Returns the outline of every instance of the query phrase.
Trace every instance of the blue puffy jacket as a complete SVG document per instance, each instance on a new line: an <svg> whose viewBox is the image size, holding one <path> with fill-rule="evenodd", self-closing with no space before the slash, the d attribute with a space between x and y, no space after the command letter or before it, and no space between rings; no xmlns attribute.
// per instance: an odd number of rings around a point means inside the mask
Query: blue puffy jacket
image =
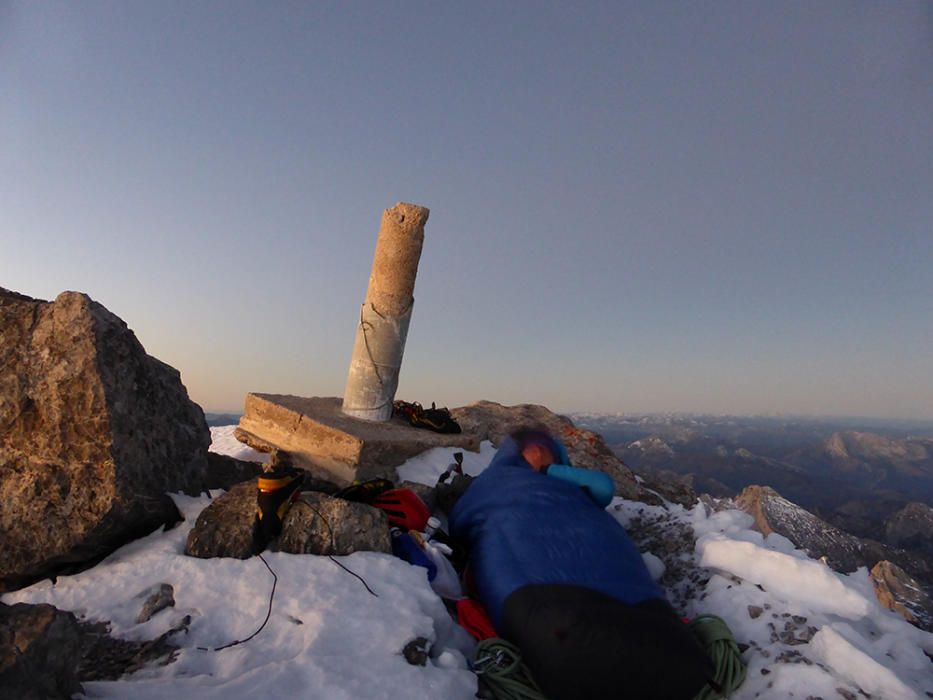
<svg viewBox="0 0 933 700"><path fill-rule="evenodd" d="M517 444L508 438L485 471L477 477L452 511L449 518L450 534L470 544L470 566L478 595L497 629L501 631L503 609L507 598L521 587L538 584L567 584L589 588L631 605L653 599L664 599L663 593L653 581L639 552L617 521L590 499L602 500L597 479L586 489L568 479L576 475L555 465L549 471L553 476L535 472L522 457Z"/></svg>

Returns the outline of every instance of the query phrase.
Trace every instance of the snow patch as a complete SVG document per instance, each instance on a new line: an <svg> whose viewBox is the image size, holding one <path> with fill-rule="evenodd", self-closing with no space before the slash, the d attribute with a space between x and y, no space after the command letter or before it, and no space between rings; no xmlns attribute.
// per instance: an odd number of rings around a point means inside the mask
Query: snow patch
<svg viewBox="0 0 933 700"><path fill-rule="evenodd" d="M863 595L847 586L840 580L840 575L820 563L795 557L781 552L765 549L750 542L733 540L720 534L704 536L697 543L701 566L723 571L760 585L767 585L766 590L784 600L794 600L805 605L811 609L855 619L865 616L871 611L871 604Z"/></svg>
<svg viewBox="0 0 933 700"><path fill-rule="evenodd" d="M812 639L810 645L815 658L843 677L853 682L866 692L890 700L917 700L921 696L902 682L894 672L874 659L871 654L859 648L839 632L834 624L822 628Z"/></svg>
<svg viewBox="0 0 933 700"><path fill-rule="evenodd" d="M482 472L490 463L497 450L489 440L481 443L479 452L472 452L461 448L441 447L430 449L408 460L396 469L400 481L409 481L433 486L437 483L438 477L446 471L454 462L454 453L459 452L463 454L463 473L474 477Z"/></svg>
<svg viewBox="0 0 933 700"><path fill-rule="evenodd" d="M240 442L235 438L234 433L237 427L236 425L210 427L212 441L210 451L245 461L262 463L268 459L269 455L255 450Z"/></svg>

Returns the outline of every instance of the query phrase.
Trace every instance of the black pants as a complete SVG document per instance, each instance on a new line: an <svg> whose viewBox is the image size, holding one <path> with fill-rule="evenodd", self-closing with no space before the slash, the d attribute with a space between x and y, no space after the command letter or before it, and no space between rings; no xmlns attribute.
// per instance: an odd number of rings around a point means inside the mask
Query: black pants
<svg viewBox="0 0 933 700"><path fill-rule="evenodd" d="M691 700L713 675L713 664L668 603L658 599L631 606L592 590L570 585L534 585L524 587L510 595L504 606L502 635L519 646L524 661L549 700L606 700L612 698L637 698L641 700Z"/></svg>

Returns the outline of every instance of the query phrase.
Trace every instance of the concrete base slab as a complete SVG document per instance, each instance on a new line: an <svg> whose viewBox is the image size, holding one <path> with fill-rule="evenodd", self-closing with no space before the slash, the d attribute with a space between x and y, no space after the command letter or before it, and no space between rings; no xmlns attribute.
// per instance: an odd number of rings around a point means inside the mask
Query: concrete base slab
<svg viewBox="0 0 933 700"><path fill-rule="evenodd" d="M246 398L244 414L235 435L239 440L260 451L271 452L277 449L288 452L295 466L309 471L314 475L342 483L379 477L397 479L395 468L410 458L431 448L448 446L477 451L483 436L471 433L441 434L411 427L402 418L394 418L386 422L373 422L347 416L342 411L342 399L335 397L301 397L286 395L250 393Z"/></svg>

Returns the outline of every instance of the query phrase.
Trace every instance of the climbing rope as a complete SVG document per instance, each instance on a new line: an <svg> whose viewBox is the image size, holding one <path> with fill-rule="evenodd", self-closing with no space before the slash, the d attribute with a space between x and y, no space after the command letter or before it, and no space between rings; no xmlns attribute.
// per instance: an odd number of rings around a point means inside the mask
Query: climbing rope
<svg viewBox="0 0 933 700"><path fill-rule="evenodd" d="M481 697L490 697L496 700L546 700L527 668L521 661L520 652L516 646L500 638L490 638L479 642L474 653L473 670L479 677L481 689L485 690L488 694Z"/></svg>
<svg viewBox="0 0 933 700"><path fill-rule="evenodd" d="M715 664L715 674L711 682L693 700L716 700L729 697L745 680L747 669L733 634L722 618L712 615L704 615L696 618L689 623L688 627Z"/></svg>

